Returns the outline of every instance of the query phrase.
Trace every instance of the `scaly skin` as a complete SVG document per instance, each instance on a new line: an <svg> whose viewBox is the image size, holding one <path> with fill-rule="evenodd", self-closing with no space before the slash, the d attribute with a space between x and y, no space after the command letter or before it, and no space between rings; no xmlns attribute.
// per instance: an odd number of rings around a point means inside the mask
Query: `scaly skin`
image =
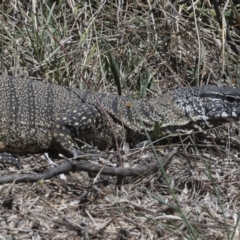
<svg viewBox="0 0 240 240"><path fill-rule="evenodd" d="M83 152L78 149L76 139L83 139L87 142L101 149L114 146L115 143L110 125L96 100L92 95L90 91L84 91L43 82L13 77L0 77L0 92L2 100L0 104L0 152L0 161L16 163L16 159L10 155L5 153L34 153L46 151L52 148L58 152L70 157L75 157ZM157 121L161 126L161 134L167 134L178 129L192 129L194 124L205 128L211 125L215 126L228 121L237 121L240 117L240 91L230 87L218 87L209 85L201 87L182 88L166 93L151 101L140 101L132 100L128 98L104 93L96 93L103 107L109 115L118 137L118 141L125 140L133 144L145 138L144 127L153 138L153 130Z"/></svg>

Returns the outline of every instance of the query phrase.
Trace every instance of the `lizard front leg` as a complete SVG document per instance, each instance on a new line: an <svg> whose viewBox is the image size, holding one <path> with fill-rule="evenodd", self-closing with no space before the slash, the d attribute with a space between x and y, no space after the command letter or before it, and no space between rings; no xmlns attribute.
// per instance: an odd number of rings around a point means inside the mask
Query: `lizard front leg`
<svg viewBox="0 0 240 240"><path fill-rule="evenodd" d="M74 109L70 109L58 117L53 129L52 138L53 139L52 144L55 150L60 153L67 157L72 157L76 158L79 155L86 153L86 150L82 151L83 150L78 149L78 145L75 139L82 139L84 135L90 135L94 132L96 128L101 128L102 124L102 114L94 105L82 103L83 104L76 105Z"/></svg>

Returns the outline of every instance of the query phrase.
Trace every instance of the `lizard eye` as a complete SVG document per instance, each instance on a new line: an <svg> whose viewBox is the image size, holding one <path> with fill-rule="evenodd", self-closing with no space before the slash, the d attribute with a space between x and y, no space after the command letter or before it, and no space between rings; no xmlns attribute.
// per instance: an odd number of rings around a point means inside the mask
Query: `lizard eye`
<svg viewBox="0 0 240 240"><path fill-rule="evenodd" d="M236 99L234 96L228 95L227 94L226 99L227 101L231 103L233 103Z"/></svg>

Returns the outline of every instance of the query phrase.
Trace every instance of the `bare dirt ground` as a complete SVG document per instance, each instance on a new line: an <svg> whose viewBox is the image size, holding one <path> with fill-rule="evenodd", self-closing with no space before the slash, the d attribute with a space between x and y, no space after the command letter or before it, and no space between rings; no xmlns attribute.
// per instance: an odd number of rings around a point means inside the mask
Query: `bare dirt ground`
<svg viewBox="0 0 240 240"><path fill-rule="evenodd" d="M115 93L121 89L122 94L140 98L151 99L162 93L178 87L209 84L239 87L239 26L240 22L239 5L233 1L198 1L194 2L162 0L158 1L74 1L10 1L1 2L0 63L2 75L29 77L74 87L87 88L84 79L89 82L94 90ZM177 153L167 161L163 168L140 177L126 177L120 185L120 178L105 176L90 178L86 172L74 171L36 182L9 183L0 185L0 239L197 239L240 239L239 191L240 187L239 123L231 123L209 130L204 133L188 133L174 140L169 136L167 141L155 147L160 159L175 147L178 147ZM0 178L7 175L31 173L35 175L55 167L46 160L43 154L21 156L22 170L10 165L0 165ZM147 166L157 160L150 146L131 149L129 153L122 152L125 167ZM118 156L110 160L104 159L115 168L118 163ZM60 165L67 161L62 158L51 158L54 163Z"/></svg>

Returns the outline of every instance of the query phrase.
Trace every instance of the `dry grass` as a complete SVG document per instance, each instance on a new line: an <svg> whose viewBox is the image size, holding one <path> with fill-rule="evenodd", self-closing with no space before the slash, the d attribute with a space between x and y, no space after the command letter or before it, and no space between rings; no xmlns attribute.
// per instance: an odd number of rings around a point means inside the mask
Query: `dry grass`
<svg viewBox="0 0 240 240"><path fill-rule="evenodd" d="M78 1L23 1L2 1L1 9L0 58L1 74L6 75L37 78L60 84L86 88L83 77L89 82L94 90L128 94L136 98L150 98L168 90L180 86L210 84L239 86L239 65L240 25L239 5L230 6L232 1L225 7L225 1L216 8L207 1L198 1L194 8L188 0L180 4L172 4L170 0L148 1ZM210 131L205 135L191 135L172 145L180 145L179 152L165 168L167 179L159 172L137 179L126 179L125 185L116 188L116 178L107 178L107 187L98 181L94 182L84 173L68 173L66 180L55 178L33 184L5 184L0 187L0 239L167 239L239 239L239 190L240 186L238 124L231 124ZM50 167L38 156L31 156L22 160L25 172L38 172ZM126 158L126 164L132 164L139 160L145 162L154 159L150 150L145 150ZM1 167L0 175L17 171L14 167ZM158 153L167 151L168 145L157 149ZM217 9L223 17L221 24L218 18ZM226 32L224 27L226 22L229 24Z"/></svg>

